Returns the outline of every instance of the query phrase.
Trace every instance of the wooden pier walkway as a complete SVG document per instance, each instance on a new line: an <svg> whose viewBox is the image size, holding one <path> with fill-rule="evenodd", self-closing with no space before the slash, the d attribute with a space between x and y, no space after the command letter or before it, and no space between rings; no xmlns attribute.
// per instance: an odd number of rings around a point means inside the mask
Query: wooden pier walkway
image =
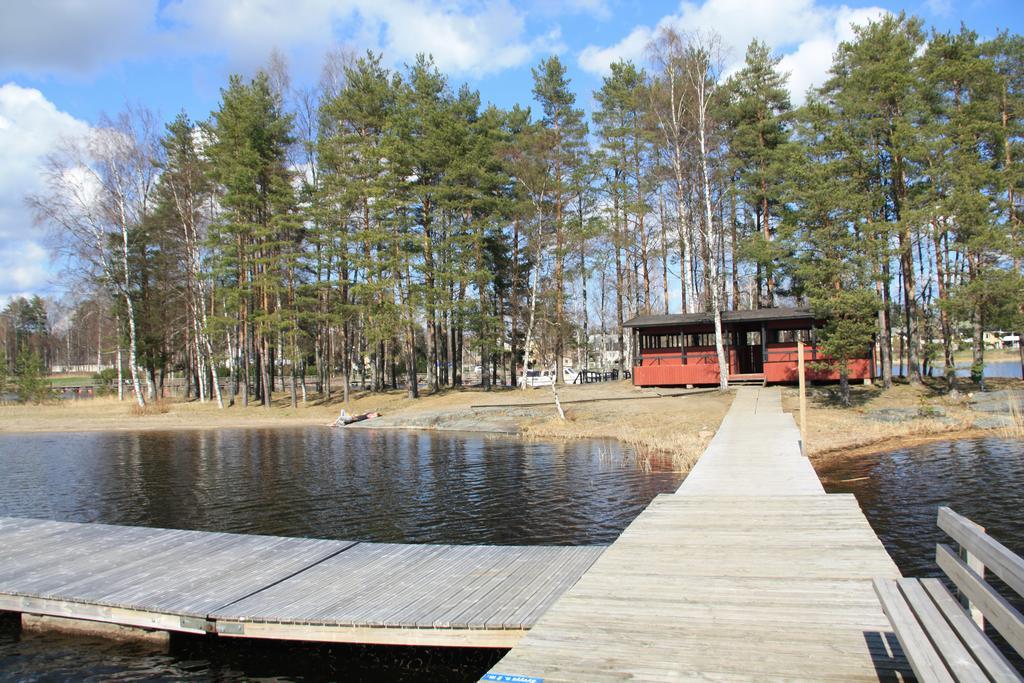
<svg viewBox="0 0 1024 683"><path fill-rule="evenodd" d="M406 545L276 537L61 522L0 517L0 610L101 622L169 631L328 642L495 647L512 647L554 601L578 579L605 548L596 547Z"/></svg>
<svg viewBox="0 0 1024 683"><path fill-rule="evenodd" d="M911 674L872 588L872 578L900 575L851 495L826 495L810 463L800 454L799 433L791 417L782 412L779 389L742 387L713 441L676 494L659 495L573 587L564 594L483 680L604 681L718 681L815 680L872 681L905 678Z"/></svg>

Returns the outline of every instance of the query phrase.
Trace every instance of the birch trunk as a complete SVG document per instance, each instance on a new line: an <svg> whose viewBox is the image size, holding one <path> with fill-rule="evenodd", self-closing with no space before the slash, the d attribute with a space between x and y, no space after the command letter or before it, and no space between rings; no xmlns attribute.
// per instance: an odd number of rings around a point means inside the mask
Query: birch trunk
<svg viewBox="0 0 1024 683"><path fill-rule="evenodd" d="M717 256L720 231L714 227L709 174L708 169L705 125L707 100L705 88L701 84L698 88L699 97L698 108L698 123L699 163L703 187L705 229L708 241L708 264L710 301L714 319L716 350L719 367L720 391L728 390L728 380L729 370L724 348L721 315L721 295L720 270Z"/></svg>
<svg viewBox="0 0 1024 683"><path fill-rule="evenodd" d="M136 350L137 346L137 337L134 306L130 294L130 275L129 260L128 229L126 209L122 200L119 204L120 227L122 240L121 261L124 284L123 297L125 302L129 334L129 355L130 373L137 403L141 408L145 408L145 399L142 394L138 373Z"/></svg>

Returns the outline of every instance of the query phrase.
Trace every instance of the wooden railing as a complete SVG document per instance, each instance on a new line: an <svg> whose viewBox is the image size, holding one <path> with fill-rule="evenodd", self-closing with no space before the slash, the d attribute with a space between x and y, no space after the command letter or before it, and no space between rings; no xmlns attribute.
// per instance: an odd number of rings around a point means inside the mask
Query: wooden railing
<svg viewBox="0 0 1024 683"><path fill-rule="evenodd" d="M1019 596L1024 596L1024 560L986 534L983 528L944 506L938 511L938 525L958 546L958 551L943 543L937 545L935 560L957 590L962 606L938 579L876 579L874 583L876 592L915 673L920 681L1020 681L1024 680L983 631L987 621L1019 655L1024 656L1024 616L984 578L988 569Z"/></svg>
<svg viewBox="0 0 1024 683"><path fill-rule="evenodd" d="M619 378L619 373L617 369L607 371L581 370L573 380L573 384L581 384L602 382L609 381L617 381ZM622 374L624 379L628 379L631 375L629 370L624 370Z"/></svg>

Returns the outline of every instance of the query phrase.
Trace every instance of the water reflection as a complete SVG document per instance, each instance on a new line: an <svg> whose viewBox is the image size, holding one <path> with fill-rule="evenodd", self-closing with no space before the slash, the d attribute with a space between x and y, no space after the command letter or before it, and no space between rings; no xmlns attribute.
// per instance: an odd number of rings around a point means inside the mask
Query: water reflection
<svg viewBox="0 0 1024 683"><path fill-rule="evenodd" d="M520 544L586 544L611 542L656 493L674 491L682 477L670 471L643 472L617 444L609 442L531 443L512 438L413 432L303 428L191 431L0 435L0 462L8 485L0 503L0 515L27 516L62 520L374 541Z"/></svg>
<svg viewBox="0 0 1024 683"><path fill-rule="evenodd" d="M537 443L477 435L301 428L192 431L0 435L0 470L5 474L0 515L219 531L398 542L529 544L609 544L656 494L676 490L682 475L656 467L647 473L614 442ZM0 680L253 680L477 680L504 652L490 650L330 646L175 638L169 652L153 653L128 644L48 633L21 633L11 621L0 619Z"/></svg>

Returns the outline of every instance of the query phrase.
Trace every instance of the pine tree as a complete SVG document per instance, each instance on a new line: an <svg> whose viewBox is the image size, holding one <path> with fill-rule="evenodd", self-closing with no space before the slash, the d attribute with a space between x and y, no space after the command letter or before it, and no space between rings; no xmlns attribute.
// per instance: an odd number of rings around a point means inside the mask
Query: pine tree
<svg viewBox="0 0 1024 683"><path fill-rule="evenodd" d="M409 71L395 116L395 125L399 128L401 164L408 174L412 219L418 233L419 251L415 269L418 273L417 296L422 300L426 322L427 382L433 391L440 390L440 363L439 322L447 305L439 264L444 260L439 251L444 245L438 238L437 220L448 189L447 184L450 167L455 159L460 141L457 133L461 124L459 107L449 89L446 77L438 71L431 58L419 55Z"/></svg>
<svg viewBox="0 0 1024 683"><path fill-rule="evenodd" d="M876 259L877 289L882 298L879 313L879 331L881 339L883 382L887 388L892 383L890 350L891 326L889 296L891 277L889 265L890 243L894 238L902 279L903 313L908 352L908 375L911 382L920 383L918 351L920 337L913 246L915 225L905 214L911 182L914 175L915 121L921 109L918 71L915 67L916 54L925 42L920 20L901 15L888 15L877 21L856 27L854 40L840 44L830 71L830 79L821 87L821 96L833 109L832 118L842 132L842 142L850 153L861 155L859 172L851 177L852 188L863 195L868 208L862 218L872 226L864 231L863 238L874 243L867 248Z"/></svg>
<svg viewBox="0 0 1024 683"><path fill-rule="evenodd" d="M566 309L565 263L567 249L575 242L569 238L565 217L566 208L573 191L573 172L580 164L586 143L587 127L581 110L575 107L575 94L571 91L564 67L556 55L544 60L532 70L534 82L533 95L540 104L544 115L542 122L546 136L545 154L549 157L555 241L554 250L554 268L555 320L553 328L556 383L564 382L563 361L567 336Z"/></svg>
<svg viewBox="0 0 1024 683"><path fill-rule="evenodd" d="M767 44L754 39L747 48L744 67L727 81L722 92L722 115L727 133L731 171L736 176L736 188L746 208L755 218L747 249L755 261L759 275L757 282L759 293L763 282L763 295L759 296L758 305L773 306L775 301L776 277L773 268L779 254L771 248L774 229L772 218L778 214L783 199L782 184L786 174L787 151L789 140L788 121L792 113L787 86L788 75L779 71L780 57L772 56Z"/></svg>
<svg viewBox="0 0 1024 683"><path fill-rule="evenodd" d="M604 187L611 200L611 242L615 256L616 308L618 337L619 369L620 375L624 372L625 350L623 326L628 295L626 291L626 268L622 252L628 249L628 206L640 204L631 200L629 172L630 159L646 154L648 140L637 133L645 129L644 118L650 95L646 91L644 73L628 62L616 62L611 65L611 74L604 79L601 89L594 94L598 107L593 116L602 147L603 159L607 166ZM634 175L634 195L639 198L643 195L642 182L647 179Z"/></svg>
<svg viewBox="0 0 1024 683"><path fill-rule="evenodd" d="M18 353L15 372L15 386L18 398L22 402L31 402L37 404L43 402L49 395L50 391L49 384L44 375L43 361L39 354L26 345Z"/></svg>
<svg viewBox="0 0 1024 683"><path fill-rule="evenodd" d="M1003 209L990 198L999 195L1000 177L998 167L1003 157L999 106L1000 82L991 60L985 58L975 33L964 28L957 34L933 35L921 61L931 118L929 146L929 174L936 189L926 195L931 205L931 219L943 225L944 238L966 257L967 281L950 293L950 298L962 300L952 305L962 311L968 311L974 331L972 376L984 388L984 348L983 335L993 302L994 283L1003 282L997 271L1001 257L1010 251L1009 234L997 221ZM947 361L947 386L953 387L951 364Z"/></svg>
<svg viewBox="0 0 1024 683"><path fill-rule="evenodd" d="M218 199L223 211L211 230L215 264L223 293L231 306L236 308L241 329L239 351L243 367L243 404L247 403L251 378L250 359L256 358L258 395L266 409L272 406L274 366L279 337L289 329L288 317L282 310L282 300L287 298L288 272L294 267L297 242L295 218L292 214L294 195L286 156L291 140L291 119L281 112L281 103L271 90L268 77L261 73L247 85L235 75L223 92L221 105L206 128L211 140L206 150L210 160L210 175L219 188Z"/></svg>
<svg viewBox="0 0 1024 683"><path fill-rule="evenodd" d="M6 349L0 348L0 401L4 401L3 397L7 390L9 373L9 364Z"/></svg>
<svg viewBox="0 0 1024 683"><path fill-rule="evenodd" d="M797 294L807 297L816 318L826 320L817 340L826 358L823 363L839 373L841 401L846 405L850 404L849 363L851 359L862 358L872 342L875 329L874 317L878 307L877 295L871 291L872 272L870 259L865 259L862 250L862 198L858 196L853 178L858 171L859 159L847 153L841 129L835 126L828 107L814 101L803 108L799 129L798 154L790 168L787 196L790 200L780 235L787 255L785 262Z"/></svg>
<svg viewBox="0 0 1024 683"><path fill-rule="evenodd" d="M1001 204L1004 211L1012 272L1020 274L1024 265L1024 37L1004 31L983 46L984 53L992 62L997 75L999 90L1000 144L1002 151L1000 166L1000 186ZM1007 327L1016 331L1019 338L1024 339L1024 304L1018 307L1015 325ZM1022 377L1024 377L1024 343L1018 343Z"/></svg>

